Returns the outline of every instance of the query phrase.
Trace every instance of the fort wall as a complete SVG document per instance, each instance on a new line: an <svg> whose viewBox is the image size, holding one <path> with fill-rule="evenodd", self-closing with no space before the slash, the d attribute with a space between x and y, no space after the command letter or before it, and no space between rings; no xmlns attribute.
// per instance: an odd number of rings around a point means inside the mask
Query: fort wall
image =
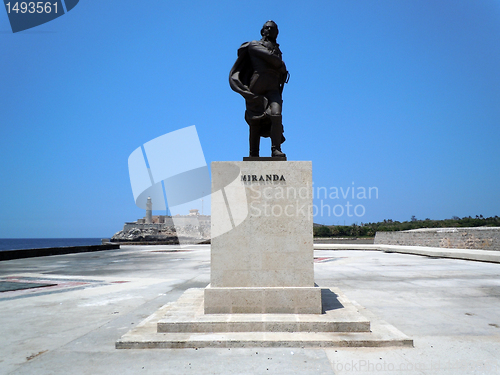
<svg viewBox="0 0 500 375"><path fill-rule="evenodd" d="M500 251L500 227L467 227L465 228L425 228L402 231L385 231L377 232L374 241L375 244L413 246L421 246L445 248L475 249Z"/></svg>

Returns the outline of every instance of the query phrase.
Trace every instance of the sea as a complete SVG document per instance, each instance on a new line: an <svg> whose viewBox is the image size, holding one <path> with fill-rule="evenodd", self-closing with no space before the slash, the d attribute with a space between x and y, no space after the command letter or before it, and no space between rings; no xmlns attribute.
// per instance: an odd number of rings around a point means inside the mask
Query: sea
<svg viewBox="0 0 500 375"><path fill-rule="evenodd" d="M8 239L0 238L0 251L24 249L35 249L42 248L61 247L76 246L101 245L101 238L36 238L14 239Z"/></svg>

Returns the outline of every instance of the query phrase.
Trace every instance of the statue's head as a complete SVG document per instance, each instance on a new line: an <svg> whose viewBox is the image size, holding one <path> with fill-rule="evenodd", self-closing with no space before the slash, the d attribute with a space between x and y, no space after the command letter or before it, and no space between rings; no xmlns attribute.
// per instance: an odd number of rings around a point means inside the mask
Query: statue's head
<svg viewBox="0 0 500 375"><path fill-rule="evenodd" d="M279 32L277 24L273 21L271 20L266 22L263 26L261 30L261 33L262 37L267 38L271 40L276 40Z"/></svg>

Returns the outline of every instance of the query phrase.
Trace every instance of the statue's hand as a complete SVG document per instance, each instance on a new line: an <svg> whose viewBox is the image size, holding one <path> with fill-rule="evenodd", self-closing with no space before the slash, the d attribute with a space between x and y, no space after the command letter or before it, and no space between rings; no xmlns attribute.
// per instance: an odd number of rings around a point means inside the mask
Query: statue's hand
<svg viewBox="0 0 500 375"><path fill-rule="evenodd" d="M247 110L251 111L253 115L254 116L259 116L265 113L265 111L268 105L268 99L264 96L260 95L256 95L250 98L247 98L246 102Z"/></svg>

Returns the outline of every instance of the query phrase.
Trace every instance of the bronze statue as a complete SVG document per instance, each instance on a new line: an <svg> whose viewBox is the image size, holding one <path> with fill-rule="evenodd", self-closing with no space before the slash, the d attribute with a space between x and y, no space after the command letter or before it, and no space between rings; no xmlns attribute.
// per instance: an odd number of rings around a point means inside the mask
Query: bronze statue
<svg viewBox="0 0 500 375"><path fill-rule="evenodd" d="M238 50L238 57L230 72L229 82L232 89L243 96L246 102L245 119L250 129L249 141L250 145L250 157L259 157L260 137L270 137L272 146L272 157L287 158L281 150L281 145L284 141L282 119L282 95L284 84L288 82L289 74L283 61L279 45L276 41L279 32L277 24L273 21L266 21L261 30L262 40L243 43Z"/></svg>

